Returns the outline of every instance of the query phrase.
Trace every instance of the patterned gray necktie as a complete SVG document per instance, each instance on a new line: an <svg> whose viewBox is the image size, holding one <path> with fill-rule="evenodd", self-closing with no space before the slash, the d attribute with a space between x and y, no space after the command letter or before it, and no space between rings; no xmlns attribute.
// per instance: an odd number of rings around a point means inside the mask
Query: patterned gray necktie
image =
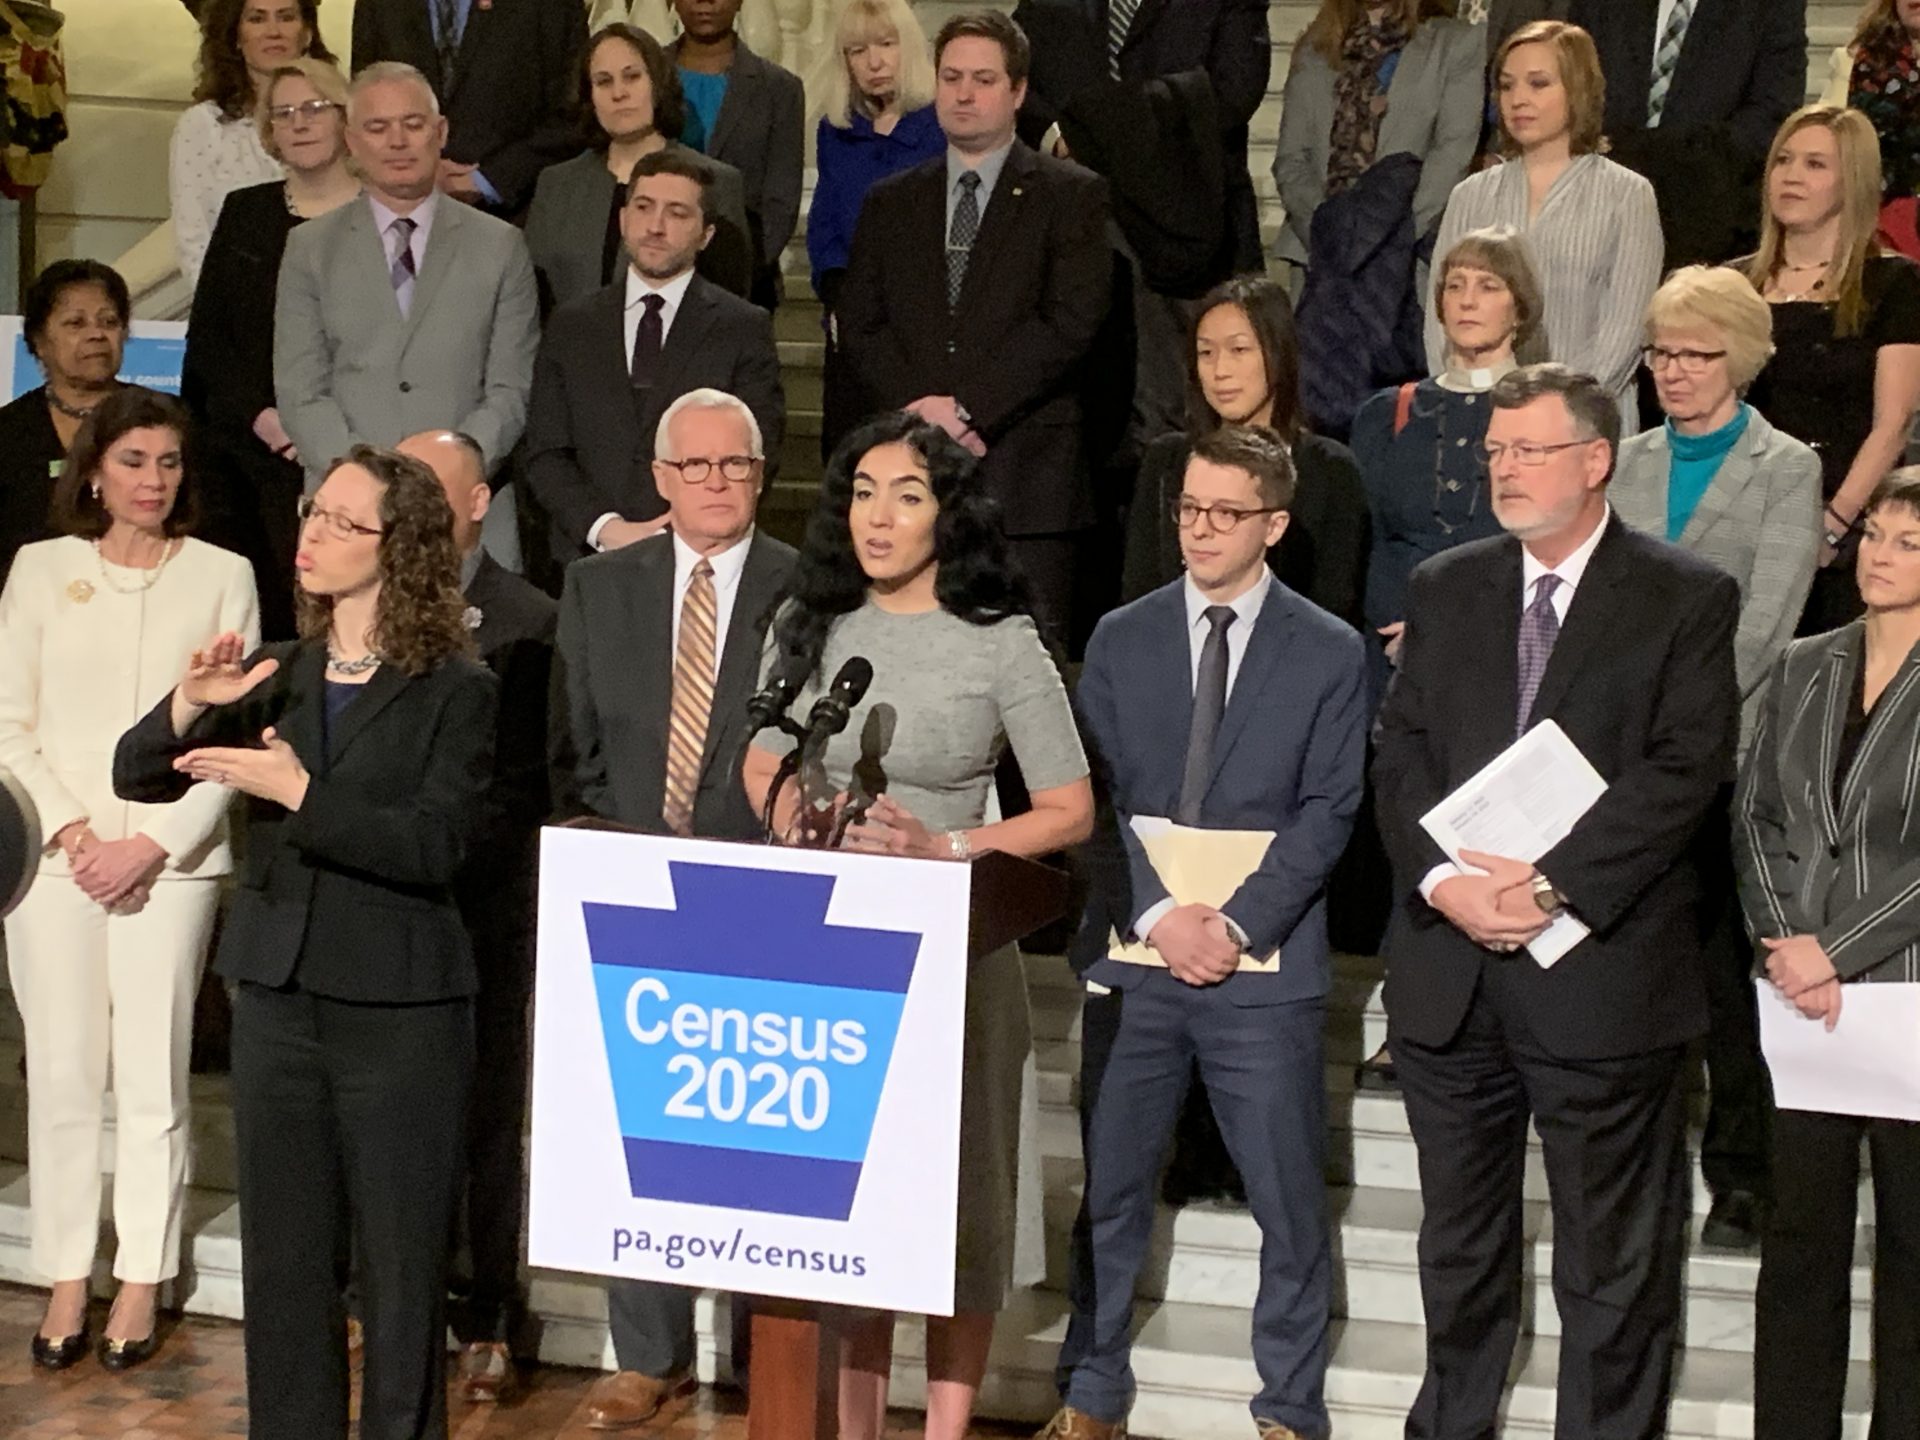
<svg viewBox="0 0 1920 1440"><path fill-rule="evenodd" d="M956 201L946 249L947 273L947 292L950 307L957 308L973 244L980 228L980 213L978 195L981 178L977 171L968 170L959 177L960 193Z"/></svg>
<svg viewBox="0 0 1920 1440"><path fill-rule="evenodd" d="M407 217L398 217L392 223L388 230L394 241L390 270L390 277L402 315L408 314L417 275L416 263L411 248L411 240L417 227L415 221Z"/></svg>
<svg viewBox="0 0 1920 1440"><path fill-rule="evenodd" d="M1185 769L1175 819L1180 825L1198 825L1203 801L1212 772L1214 747L1226 703L1229 665L1228 631L1237 614L1230 606L1209 606L1204 613L1211 626L1202 648L1195 687Z"/></svg>
<svg viewBox="0 0 1920 1440"><path fill-rule="evenodd" d="M1488 18L1488 0L1464 0L1458 12L1460 18L1472 24L1484 24Z"/></svg>
<svg viewBox="0 0 1920 1440"><path fill-rule="evenodd" d="M1544 574L1536 581L1534 599L1524 612L1519 629L1517 652L1518 666L1518 684L1515 730L1516 738L1525 732L1535 700L1559 632L1559 618L1551 600L1561 581L1556 575Z"/></svg>
<svg viewBox="0 0 1920 1440"><path fill-rule="evenodd" d="M441 92L442 97L450 93L453 85L455 60L460 42L457 5L457 0L435 0L437 28L436 47Z"/></svg>
<svg viewBox="0 0 1920 1440"><path fill-rule="evenodd" d="M1684 42L1694 0L1675 0L1675 4L1657 41L1651 78L1648 106L1648 127L1658 127L1661 122L1666 101Z"/></svg>
<svg viewBox="0 0 1920 1440"><path fill-rule="evenodd" d="M1115 79L1121 78L1119 59L1133 20L1139 9L1140 0L1108 0L1108 54L1111 73Z"/></svg>

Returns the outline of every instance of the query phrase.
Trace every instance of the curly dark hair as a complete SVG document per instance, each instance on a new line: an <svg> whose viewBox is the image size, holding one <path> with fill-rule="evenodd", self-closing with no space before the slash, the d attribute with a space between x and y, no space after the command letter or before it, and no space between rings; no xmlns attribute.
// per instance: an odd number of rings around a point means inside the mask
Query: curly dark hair
<svg viewBox="0 0 1920 1440"><path fill-rule="evenodd" d="M191 439L191 422L187 409L174 397L135 385L124 385L102 397L80 425L51 496L50 520L61 533L95 540L106 533L112 521L92 487L109 449L132 431L151 428L171 430L181 443L184 460L181 479L172 508L161 524L164 535L171 537L190 533L198 514Z"/></svg>
<svg viewBox="0 0 1920 1440"><path fill-rule="evenodd" d="M1198 436L1223 424L1206 400L1200 381L1197 341L1199 322L1214 309L1225 304L1235 306L1246 316L1260 346L1272 402L1270 428L1291 446L1303 432L1299 356L1292 306L1285 286L1263 275L1241 275L1215 285L1196 305L1188 332L1187 405L1189 432Z"/></svg>
<svg viewBox="0 0 1920 1440"><path fill-rule="evenodd" d="M466 604L459 582L460 560L454 546L452 512L436 475L421 462L390 450L358 444L329 468L328 475L350 464L366 470L383 486L379 507L382 530L378 550L379 598L372 646L385 661L411 677L425 674L453 655L473 657L477 649L464 617ZM298 632L302 640L325 642L330 626L333 602L300 589L296 597Z"/></svg>
<svg viewBox="0 0 1920 1440"><path fill-rule="evenodd" d="M251 115L255 101L254 87L238 45L238 32L243 12L251 0L209 0L200 14L201 38L193 97L194 102L213 101L225 117L234 121ZM311 36L305 54L311 58L338 63L319 32L318 0L297 0L302 21Z"/></svg>
<svg viewBox="0 0 1920 1440"><path fill-rule="evenodd" d="M601 44L608 39L620 39L639 53L649 76L652 95L655 131L670 142L678 141L686 125L685 99L676 69L655 37L646 31L627 22L612 22L600 28L588 39L579 57L578 122L596 149L605 149L610 140L598 123L592 97L592 59Z"/></svg>
<svg viewBox="0 0 1920 1440"><path fill-rule="evenodd" d="M934 526L935 590L941 608L971 624L990 625L1017 615L1033 615L1028 588L1012 567L996 501L983 491L975 458L943 430L904 411L877 416L851 432L832 453L788 589L778 602L773 631L786 674L804 679L815 676L832 622L863 604L869 583L852 543L849 520L856 468L869 451L885 444L904 443L925 466L937 509Z"/></svg>

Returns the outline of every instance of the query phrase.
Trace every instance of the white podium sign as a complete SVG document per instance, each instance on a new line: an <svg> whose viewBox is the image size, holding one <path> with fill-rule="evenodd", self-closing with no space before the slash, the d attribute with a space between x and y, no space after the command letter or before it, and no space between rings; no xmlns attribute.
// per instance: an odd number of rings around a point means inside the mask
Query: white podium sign
<svg viewBox="0 0 1920 1440"><path fill-rule="evenodd" d="M529 1260L540 1267L929 1314L952 1313L961 1072L970 874L967 865L551 827L543 833L535 1000Z"/></svg>

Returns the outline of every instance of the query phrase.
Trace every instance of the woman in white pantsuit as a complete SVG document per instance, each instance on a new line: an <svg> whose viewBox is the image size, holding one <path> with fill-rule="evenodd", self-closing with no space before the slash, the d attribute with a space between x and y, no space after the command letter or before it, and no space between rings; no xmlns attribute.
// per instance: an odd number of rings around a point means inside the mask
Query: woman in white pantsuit
<svg viewBox="0 0 1920 1440"><path fill-rule="evenodd" d="M0 598L0 762L26 786L50 842L30 892L5 925L10 979L26 1028L33 1265L52 1282L52 1296L32 1348L37 1364L58 1370L76 1363L88 1350L86 1307L99 1227L104 1099L111 1073L115 1096L114 1217L119 1288L100 1356L114 1370L140 1363L153 1353L157 1286L177 1274L188 1139L188 1065L193 1007L222 874L229 870L225 789L206 783L171 805L120 802L112 792L111 763L116 739L168 691L205 635L234 630L257 639L257 604L251 568L243 558L185 536L193 507L181 460L188 416L173 399L129 385L103 399L83 422L54 495L53 517L64 536L22 548Z"/></svg>

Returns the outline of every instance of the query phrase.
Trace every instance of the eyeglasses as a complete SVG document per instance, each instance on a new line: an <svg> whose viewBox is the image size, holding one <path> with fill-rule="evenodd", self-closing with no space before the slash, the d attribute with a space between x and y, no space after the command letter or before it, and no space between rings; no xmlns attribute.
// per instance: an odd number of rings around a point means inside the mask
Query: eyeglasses
<svg viewBox="0 0 1920 1440"><path fill-rule="evenodd" d="M716 467L727 482L744 483L752 479L760 457L741 455L729 455L715 460L702 457L692 457L682 460L659 460L661 464L670 466L677 470L684 482L695 485L706 484Z"/></svg>
<svg viewBox="0 0 1920 1440"><path fill-rule="evenodd" d="M1685 349L1678 350L1649 345L1643 348L1641 353L1643 362L1649 371L1657 371L1666 366L1676 366L1683 373L1693 375L1701 374L1711 363L1725 358L1728 352L1724 350L1704 351Z"/></svg>
<svg viewBox="0 0 1920 1440"><path fill-rule="evenodd" d="M1245 520L1254 516L1277 513L1285 507L1242 508L1218 504L1202 505L1192 500L1182 499L1172 507L1172 516L1179 527L1191 529L1204 514L1212 530L1223 534L1232 532Z"/></svg>
<svg viewBox="0 0 1920 1440"><path fill-rule="evenodd" d="M1514 442L1510 444L1488 443L1484 444L1484 453L1489 466L1497 463L1505 455L1510 455L1517 464L1530 468L1542 467L1552 454L1578 446L1594 443L1598 436L1590 438L1552 444L1542 444L1530 442Z"/></svg>
<svg viewBox="0 0 1920 1440"><path fill-rule="evenodd" d="M337 539L345 540L354 535L377 536L384 534L383 530L362 525L340 512L321 507L312 497L302 497L298 504L297 513L302 526L317 520Z"/></svg>
<svg viewBox="0 0 1920 1440"><path fill-rule="evenodd" d="M307 121L317 120L328 111L341 108L334 102L322 99L315 99L295 105L279 105L270 107L267 112L271 122L276 125L292 125L297 117Z"/></svg>

